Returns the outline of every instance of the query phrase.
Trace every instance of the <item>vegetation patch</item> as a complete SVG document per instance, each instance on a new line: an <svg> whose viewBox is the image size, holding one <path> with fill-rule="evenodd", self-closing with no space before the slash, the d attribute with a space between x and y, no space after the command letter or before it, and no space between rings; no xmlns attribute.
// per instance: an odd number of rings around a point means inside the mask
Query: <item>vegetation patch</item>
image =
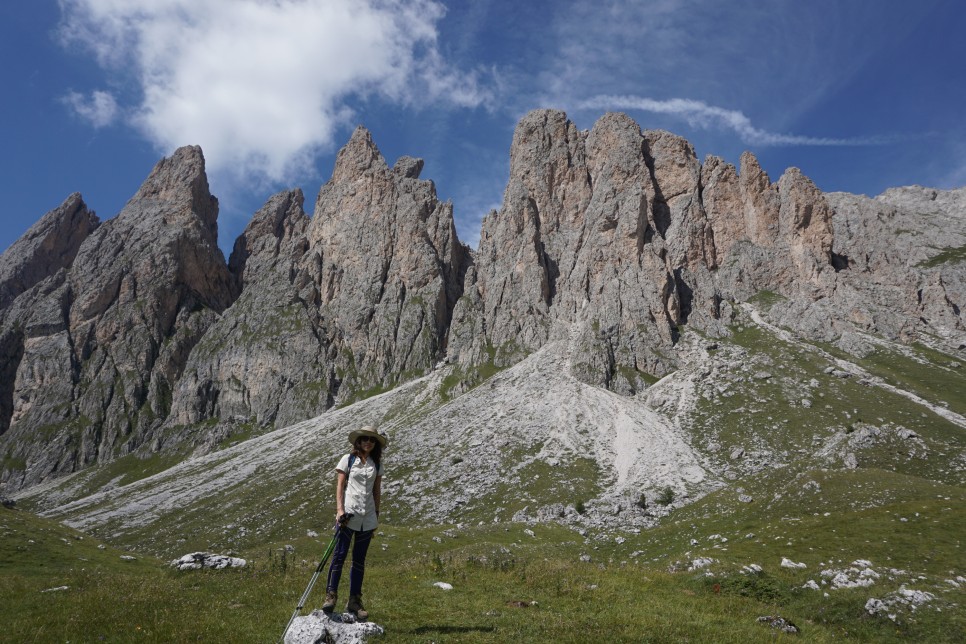
<svg viewBox="0 0 966 644"><path fill-rule="evenodd" d="M942 249L939 253L927 260L920 262L917 266L920 268L934 268L944 264L950 264L966 262L966 246L955 247Z"/></svg>
<svg viewBox="0 0 966 644"><path fill-rule="evenodd" d="M768 290L761 290L747 300L748 302L765 311L770 310L774 305L787 300L786 297L778 293Z"/></svg>

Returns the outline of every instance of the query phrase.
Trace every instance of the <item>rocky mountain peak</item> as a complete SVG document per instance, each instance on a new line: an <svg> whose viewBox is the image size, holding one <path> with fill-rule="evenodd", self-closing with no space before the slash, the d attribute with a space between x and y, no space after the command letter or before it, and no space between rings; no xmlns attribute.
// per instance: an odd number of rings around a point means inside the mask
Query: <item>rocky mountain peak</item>
<svg viewBox="0 0 966 644"><path fill-rule="evenodd" d="M270 198L266 203L252 218L245 230L236 240L229 261L229 270L239 283L239 290L244 284L254 282L267 268L266 264L274 262L285 247L295 244L295 248L290 250L291 254L300 256L307 248L304 238L310 220L303 210L304 196L300 188L278 193Z"/></svg>
<svg viewBox="0 0 966 644"><path fill-rule="evenodd" d="M332 178L321 188L307 236L310 249L303 264L303 281L313 285L324 318L331 321L332 342L340 338L354 348L356 370L372 371L377 380L391 378L408 369L424 370L441 355L452 309L461 292L467 254L456 235L451 204L439 202L433 182L418 179L423 161L403 156L391 171L366 129L359 127L338 155ZM397 365L386 354L398 351L403 362ZM404 337L418 347L400 344Z"/></svg>
<svg viewBox="0 0 966 644"><path fill-rule="evenodd" d="M176 150L172 155L158 162L132 199L138 206L136 211L140 216L159 214L164 216L163 225L191 224L189 216L199 219L203 225L207 242L217 245L217 226L218 200L210 194L203 153L199 146L185 146ZM155 209L155 204L164 206ZM125 214L126 208L119 216Z"/></svg>
<svg viewBox="0 0 966 644"><path fill-rule="evenodd" d="M20 319L5 317L0 334L13 347L16 390L5 437L30 466L17 474L17 485L26 485L130 452L148 440L170 410L171 392L193 347L211 321L231 304L237 292L217 243L217 201L210 195L200 147L185 147L158 163L138 191L117 216L100 225L80 244L76 256L57 282L23 293ZM18 325L30 330L27 335L16 335Z"/></svg>
<svg viewBox="0 0 966 644"><path fill-rule="evenodd" d="M682 330L696 329L706 337L725 337L748 302L763 301L769 321L806 336L832 342L858 330L911 341L921 330L954 346L966 344L962 215L966 192L909 188L890 191L877 198L823 194L799 169L791 168L773 183L753 154L744 153L737 167L711 155L701 163L689 141L663 130L644 130L626 114L605 113L589 131L580 131L562 110L537 110L525 115L514 131L504 203L484 219L478 252L472 253L457 239L451 203L439 201L433 181L421 179L424 161L404 155L390 169L367 129L359 126L337 156L331 178L319 190L312 219L305 214L302 190L286 190L270 197L238 238L227 266L217 244L218 202L210 193L200 148L185 147L158 163L120 215L101 224L74 194L0 257L0 447L6 463L0 482L13 490L128 453L164 450L176 444L214 450L237 432L254 433L292 423L427 374L443 359L458 363L459 390L545 349L567 358L554 364L584 383L632 395L680 367Z"/></svg>
<svg viewBox="0 0 966 644"><path fill-rule="evenodd" d="M399 158L393 167L393 172L397 177L412 179L419 179L421 173L424 165L423 159L416 158L408 156L404 156Z"/></svg>
<svg viewBox="0 0 966 644"><path fill-rule="evenodd" d="M461 293L467 253L456 237L451 205L438 201L433 183L419 179L423 161L403 156L390 171L367 129L358 128L338 156L331 179L320 189L312 220L304 214L302 191L285 191L269 199L236 242L229 265L242 290L238 299L207 330L190 357L174 393L170 416L164 428L164 441L202 443L207 450L233 432L285 425L306 418L375 388L388 387L426 372L444 355L451 311ZM197 435L199 425L207 428L202 437Z"/></svg>
<svg viewBox="0 0 966 644"><path fill-rule="evenodd" d="M331 181L337 183L356 179L372 171L377 172L388 169L384 158L373 141L371 132L361 125L355 129L348 142L337 154Z"/></svg>
<svg viewBox="0 0 966 644"><path fill-rule="evenodd" d="M788 240L794 257L799 263L808 261L815 273L809 276L813 278L831 263L831 251L833 238L831 209L820 190L797 168L791 167L783 174L777 185L780 203L779 214L779 237Z"/></svg>
<svg viewBox="0 0 966 644"><path fill-rule="evenodd" d="M57 208L47 213L7 250L0 257L0 309L9 305L19 295L44 279L71 265L82 243L100 224L98 217L88 209L79 193L73 193Z"/></svg>

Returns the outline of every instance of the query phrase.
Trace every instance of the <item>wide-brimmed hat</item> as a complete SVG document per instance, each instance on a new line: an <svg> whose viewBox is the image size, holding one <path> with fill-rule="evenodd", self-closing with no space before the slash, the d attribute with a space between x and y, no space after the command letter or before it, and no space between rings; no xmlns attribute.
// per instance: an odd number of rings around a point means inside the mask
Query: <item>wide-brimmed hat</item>
<svg viewBox="0 0 966 644"><path fill-rule="evenodd" d="M386 437L378 433L376 427L369 425L349 432L349 440L350 444L354 445L359 437L370 436L377 440L384 449L387 445L387 441Z"/></svg>

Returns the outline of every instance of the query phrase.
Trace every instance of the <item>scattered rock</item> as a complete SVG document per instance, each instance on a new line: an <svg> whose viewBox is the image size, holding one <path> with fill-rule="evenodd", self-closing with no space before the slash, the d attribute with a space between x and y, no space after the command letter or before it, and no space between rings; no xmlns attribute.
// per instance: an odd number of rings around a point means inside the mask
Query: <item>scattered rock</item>
<svg viewBox="0 0 966 644"><path fill-rule="evenodd" d="M912 611L935 600L936 596L930 592L909 589L902 585L899 590L889 594L881 599L871 598L865 603L865 610L871 615L878 616L884 614L891 620L895 622L898 618L898 609L907 609Z"/></svg>
<svg viewBox="0 0 966 644"><path fill-rule="evenodd" d="M529 601L511 600L506 603L507 606L521 608L526 608L536 606L538 606L538 602L534 600L535 601Z"/></svg>
<svg viewBox="0 0 966 644"><path fill-rule="evenodd" d="M171 561L170 565L180 570L193 570L205 568L216 569L243 567L247 565L246 560L229 556L200 552L195 552Z"/></svg>
<svg viewBox="0 0 966 644"><path fill-rule="evenodd" d="M687 570L692 571L702 569L707 567L717 560L710 558L700 558L700 557L691 561Z"/></svg>
<svg viewBox="0 0 966 644"><path fill-rule="evenodd" d="M321 642L336 644L363 644L372 638L384 635L384 628L373 622L358 622L349 614L335 614L329 615L319 610L315 610L309 615L295 618L284 639L285 644L315 644Z"/></svg>
<svg viewBox="0 0 966 644"><path fill-rule="evenodd" d="M847 453L843 460L843 463L847 469L856 469L858 466L858 462L855 453Z"/></svg>
<svg viewBox="0 0 966 644"><path fill-rule="evenodd" d="M56 592L69 590L69 586L59 586L61 587L56 587L47 589L40 591L41 593Z"/></svg>
<svg viewBox="0 0 966 644"><path fill-rule="evenodd" d="M936 597L934 594L924 591L909 589L902 585L896 594L897 597L913 606L919 606L933 601Z"/></svg>
<svg viewBox="0 0 966 644"><path fill-rule="evenodd" d="M543 521L563 518L569 514L571 509L561 503L555 503L539 508L537 512L537 519Z"/></svg>
<svg viewBox="0 0 966 644"><path fill-rule="evenodd" d="M784 618L777 616L758 616L758 622L765 624L782 632L790 634L798 634L800 631L798 627Z"/></svg>
<svg viewBox="0 0 966 644"><path fill-rule="evenodd" d="M443 590L452 590L453 588L454 587L450 584L445 582L436 582L432 585Z"/></svg>
<svg viewBox="0 0 966 644"><path fill-rule="evenodd" d="M816 493L821 492L821 486L816 480L810 480L803 485L803 490L808 491L814 492Z"/></svg>
<svg viewBox="0 0 966 644"><path fill-rule="evenodd" d="M808 580L801 588L815 590L820 590L820 588L816 581L812 580Z"/></svg>
<svg viewBox="0 0 966 644"><path fill-rule="evenodd" d="M738 500L743 503L752 503L754 499L750 496L746 494L743 494L739 495Z"/></svg>
<svg viewBox="0 0 966 644"><path fill-rule="evenodd" d="M739 447L733 450L730 455L731 460L735 460L739 459L743 457L745 453L744 449Z"/></svg>
<svg viewBox="0 0 966 644"><path fill-rule="evenodd" d="M798 569L803 569L807 567L805 563L798 563L794 562L787 558L783 557L781 561L781 567L785 568Z"/></svg>
<svg viewBox="0 0 966 644"><path fill-rule="evenodd" d="M836 343L838 348L858 358L864 358L873 353L875 349L873 345L857 334L848 332L843 334Z"/></svg>
<svg viewBox="0 0 966 644"><path fill-rule="evenodd" d="M873 585L882 575L872 567L872 563L867 560L860 559L853 562L850 568L844 569L830 569L822 570L820 574L830 584L832 589L867 587Z"/></svg>
<svg viewBox="0 0 966 644"><path fill-rule="evenodd" d="M129 555L122 555L121 554L120 559L126 561L136 561L136 557Z"/></svg>

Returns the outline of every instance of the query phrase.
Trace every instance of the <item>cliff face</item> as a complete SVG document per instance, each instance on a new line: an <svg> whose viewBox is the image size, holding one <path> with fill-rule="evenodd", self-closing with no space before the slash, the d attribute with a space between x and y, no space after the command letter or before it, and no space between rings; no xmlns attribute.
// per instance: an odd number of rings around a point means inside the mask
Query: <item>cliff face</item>
<svg viewBox="0 0 966 644"><path fill-rule="evenodd" d="M561 111L541 111L528 114L517 127L511 150L511 172L503 207L485 219L471 282L455 316L451 354L467 365L490 359L501 365L511 363L550 340L575 342L578 354L571 369L583 380L630 394L676 367L672 352L680 324L691 323L713 333L723 333L721 302L746 298L767 289L792 298L826 285L831 268L831 211L822 194L799 171L792 169L773 185L750 154L743 156L741 176L722 160L710 157L702 167L688 141L663 131L643 131L625 114L607 114L588 132L579 132Z"/></svg>
<svg viewBox="0 0 966 644"><path fill-rule="evenodd" d="M644 130L623 114L605 114L590 131L579 131L562 111L542 110L522 118L513 137L509 178L502 206L484 219L479 250L473 254L456 238L452 205L438 201L432 182L420 179L423 161L403 156L390 168L365 129L359 127L337 157L332 177L320 190L310 219L300 189L271 196L236 242L227 264L217 246L217 202L209 193L201 149L183 148L161 161L119 216L101 224L77 194L43 218L0 258L0 485L14 490L131 452L216 448L226 437L283 426L423 375L442 359L459 363L468 388L492 367L510 366L547 343L568 343L568 371L587 383L631 394L678 367L677 342L683 324L713 337L726 335L735 302L762 302L772 323L861 352L855 330L911 341L925 333L954 350L966 346L964 255L966 224L965 194L904 187L875 198L823 193L794 167L773 183L749 152L737 168L714 156L699 162L690 143L668 132Z"/></svg>
<svg viewBox="0 0 966 644"><path fill-rule="evenodd" d="M450 204L438 202L433 184L419 179L422 161L404 156L390 169L365 130L359 127L338 156L332 179L321 188L311 220L304 212L301 190L276 194L257 214L236 242L229 264L242 295L207 331L192 354L178 386L162 440L201 442L211 446L233 431L282 426L310 417L328 408L422 375L445 355L450 313L460 294L468 252L457 240Z"/></svg>
<svg viewBox="0 0 966 644"><path fill-rule="evenodd" d="M212 320L231 303L234 293L224 259L216 244L217 201L209 194L200 148L183 148L158 164L144 184L118 216L100 225L81 242L70 267L24 292L3 313L3 336L8 337L17 327L22 329L13 383L11 414L2 438L6 460L27 467L4 469L6 483L21 487L126 453L142 444L168 412L173 388L193 346Z"/></svg>

